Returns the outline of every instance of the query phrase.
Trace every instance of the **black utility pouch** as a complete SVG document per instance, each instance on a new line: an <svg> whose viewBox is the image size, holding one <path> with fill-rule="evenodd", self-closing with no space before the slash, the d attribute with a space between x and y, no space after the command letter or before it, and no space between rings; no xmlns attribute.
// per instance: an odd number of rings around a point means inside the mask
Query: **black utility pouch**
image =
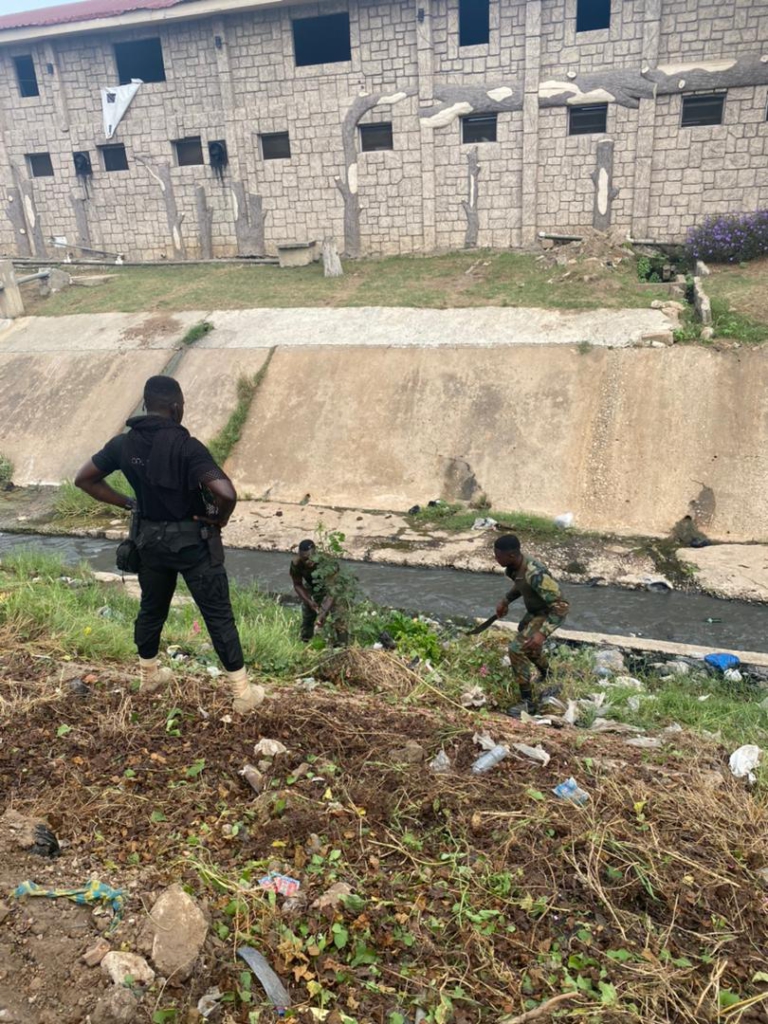
<svg viewBox="0 0 768 1024"><path fill-rule="evenodd" d="M205 525L201 530L201 537L207 542L211 566L216 567L223 565L225 559L223 543L221 531L219 527Z"/></svg>
<svg viewBox="0 0 768 1024"><path fill-rule="evenodd" d="M134 574L138 573L141 563L139 550L136 543L139 527L139 516L138 509L134 509L131 514L131 518L128 538L120 543L116 550L116 566L119 571Z"/></svg>

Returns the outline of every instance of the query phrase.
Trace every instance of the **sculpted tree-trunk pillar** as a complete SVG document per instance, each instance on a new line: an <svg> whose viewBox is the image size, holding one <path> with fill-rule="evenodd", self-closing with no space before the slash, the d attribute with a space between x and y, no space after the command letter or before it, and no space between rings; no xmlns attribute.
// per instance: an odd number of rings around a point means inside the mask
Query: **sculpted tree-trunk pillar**
<svg viewBox="0 0 768 1024"><path fill-rule="evenodd" d="M610 140L605 140L598 143L596 168L591 177L595 187L595 193L593 209L593 227L600 231L607 231L611 223L612 203L619 193L618 189L613 187L613 158L614 142Z"/></svg>
<svg viewBox="0 0 768 1024"><path fill-rule="evenodd" d="M479 226L478 201L478 180L480 173L478 150L476 146L470 150L467 158L468 166L468 200L461 203L467 219L464 248L475 248L478 242Z"/></svg>

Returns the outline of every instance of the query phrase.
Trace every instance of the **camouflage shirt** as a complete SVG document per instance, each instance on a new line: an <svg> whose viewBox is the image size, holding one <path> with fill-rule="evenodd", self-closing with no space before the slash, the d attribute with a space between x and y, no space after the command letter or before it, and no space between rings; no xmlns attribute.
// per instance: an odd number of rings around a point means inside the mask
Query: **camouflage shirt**
<svg viewBox="0 0 768 1024"><path fill-rule="evenodd" d="M534 617L545 617L545 621L539 630L544 636L548 636L564 622L569 610L569 603L563 596L559 585L542 563L532 558L525 558L523 565L517 572L508 567L504 573L514 581L514 586L506 596L510 603L522 597L528 614Z"/></svg>

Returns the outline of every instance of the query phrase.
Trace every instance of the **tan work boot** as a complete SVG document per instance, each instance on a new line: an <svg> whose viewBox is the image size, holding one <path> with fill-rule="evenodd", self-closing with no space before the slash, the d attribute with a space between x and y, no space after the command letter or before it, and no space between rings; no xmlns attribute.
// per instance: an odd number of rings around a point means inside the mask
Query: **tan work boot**
<svg viewBox="0 0 768 1024"><path fill-rule="evenodd" d="M225 673L231 682L233 698L233 710L240 715L253 710L265 700L266 692L262 686L248 682L247 670L243 667L241 669Z"/></svg>
<svg viewBox="0 0 768 1024"><path fill-rule="evenodd" d="M173 673L171 669L167 667L161 667L157 658L146 659L139 657L141 690L147 692L152 692L171 681L173 677Z"/></svg>

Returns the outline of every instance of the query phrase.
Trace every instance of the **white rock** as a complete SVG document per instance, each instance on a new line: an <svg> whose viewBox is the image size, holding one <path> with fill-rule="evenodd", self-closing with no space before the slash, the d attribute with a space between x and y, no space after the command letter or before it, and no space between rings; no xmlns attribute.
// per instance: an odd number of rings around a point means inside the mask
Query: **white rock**
<svg viewBox="0 0 768 1024"><path fill-rule="evenodd" d="M191 975L206 938L208 930L207 921L194 899L187 894L179 884L174 884L163 892L152 908L148 925L154 931L151 958L156 968L166 977L176 982L184 981Z"/></svg>
<svg viewBox="0 0 768 1024"><path fill-rule="evenodd" d="M135 983L146 985L150 985L155 977L155 973L143 957L129 952L113 951L107 953L101 962L101 967L109 976L114 984L120 986L131 985L131 980L126 984L126 978L130 979Z"/></svg>

